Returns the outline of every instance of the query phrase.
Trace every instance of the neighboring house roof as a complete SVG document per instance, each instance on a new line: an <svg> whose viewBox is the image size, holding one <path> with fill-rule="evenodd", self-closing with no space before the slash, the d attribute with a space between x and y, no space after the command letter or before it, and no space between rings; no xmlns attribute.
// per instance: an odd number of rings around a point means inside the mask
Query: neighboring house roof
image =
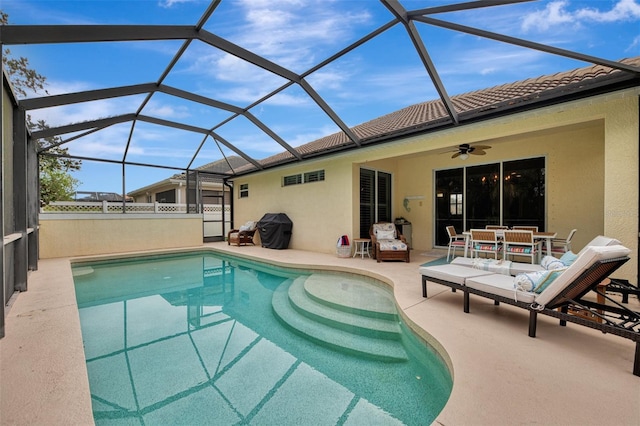
<svg viewBox="0 0 640 426"><path fill-rule="evenodd" d="M230 156L225 159L218 160L204 165L192 170L200 172L199 175L200 182L218 183L222 183L222 176L232 174L234 170L245 166L250 163L243 158L238 156ZM177 185L186 182L186 173L182 172L174 175L168 178L130 192L128 194L133 196L152 191L158 187L172 184Z"/></svg>
<svg viewBox="0 0 640 426"><path fill-rule="evenodd" d="M249 164L249 162L243 158L238 156L230 156L225 158L206 164L195 169L192 171L198 171L200 176L200 181L213 182L222 182L222 176L233 174L234 170L241 168ZM186 181L186 174L185 172L173 175L171 179L182 180Z"/></svg>
<svg viewBox="0 0 640 426"><path fill-rule="evenodd" d="M471 122L496 116L515 113L528 108L534 108L590 95L603 88L607 91L616 90L618 85L631 86L640 85L640 73L633 73L598 65L568 71L524 80L454 96L451 100L459 117L459 123ZM361 140L362 145L385 141L412 134L454 126L442 101L438 99L413 105L353 127L352 130ZM338 132L295 148L305 157L311 157L343 150L358 148L343 132ZM263 166L272 166L279 163L287 163L296 159L290 153L285 151L259 161ZM235 171L241 173L250 173L258 170L253 165L249 164ZM619 61L634 66L640 66L640 56Z"/></svg>

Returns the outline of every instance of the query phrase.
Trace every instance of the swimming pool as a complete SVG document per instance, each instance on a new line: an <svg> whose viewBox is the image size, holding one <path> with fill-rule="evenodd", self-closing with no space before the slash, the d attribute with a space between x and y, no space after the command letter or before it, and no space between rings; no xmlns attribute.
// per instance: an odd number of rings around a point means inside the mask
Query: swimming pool
<svg viewBox="0 0 640 426"><path fill-rule="evenodd" d="M73 268L95 423L153 424L298 424L431 424L450 396L452 382L449 370L438 355L403 326L390 307L391 293L381 282L351 274L282 268L208 252L200 252L73 264ZM366 309L357 301L368 296Z"/></svg>

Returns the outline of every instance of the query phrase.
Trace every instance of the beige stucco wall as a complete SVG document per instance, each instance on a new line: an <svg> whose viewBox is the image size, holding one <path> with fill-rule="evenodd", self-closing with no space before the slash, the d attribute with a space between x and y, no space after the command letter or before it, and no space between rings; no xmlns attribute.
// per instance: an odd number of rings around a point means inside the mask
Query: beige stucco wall
<svg viewBox="0 0 640 426"><path fill-rule="evenodd" d="M266 212L286 212L295 224L290 248L335 253L335 242L340 235L357 236L359 228L359 168L365 167L393 173L393 217L403 216L413 223L413 246L416 251L430 249L433 245L433 171L463 165L461 160L453 160L447 151L460 144L481 142L493 146L484 157L473 156L463 164L469 165L540 156L547 158L547 229L558 232L559 236L566 236L572 228L577 228L574 248L579 249L596 235L603 234L617 238L634 251L632 258L622 269L635 283L637 266L638 194L638 99L640 87L464 126L341 154L327 158L254 174L237 179L235 183L235 223L259 218ZM326 181L282 188L281 180L284 175L325 169ZM250 197L239 200L237 189L242 182L249 184ZM424 196L423 200L410 200L410 213L403 208L404 196Z"/></svg>
<svg viewBox="0 0 640 426"><path fill-rule="evenodd" d="M546 192L547 206L546 229L556 232L561 236L566 236L572 228L578 229L574 239L574 248L579 249L595 236L604 232L603 210L594 208L604 204L604 149L602 120L578 126L569 126L557 129L552 133L540 132L488 142L492 147L485 156L472 156L467 160L451 159L451 153L433 155L428 153L414 155L398 162L397 179L401 192L396 194L396 204L406 196L424 196L424 200L409 200L410 213L400 204L395 211L413 223L413 247L426 249L432 247L434 236L434 170L476 165L484 163L532 157L546 157ZM587 169L592 173L586 185L584 173Z"/></svg>
<svg viewBox="0 0 640 426"><path fill-rule="evenodd" d="M287 167L280 170L249 177L249 179L238 179L235 184L234 194L235 212L234 223L236 227L250 220L258 220L266 213L286 213L293 223L292 234L290 244L291 248L305 248L322 252L335 251L335 243L342 234L352 235L352 179L351 162L344 160L331 162L321 161L305 162L304 166ZM325 181L282 187L282 177L312 170L325 169ZM238 198L239 185L250 181L248 198Z"/></svg>
<svg viewBox="0 0 640 426"><path fill-rule="evenodd" d="M155 215L77 214L73 215L61 214L41 214L40 219L40 259L118 253L137 251L198 246L203 244L203 224L201 215L188 214Z"/></svg>

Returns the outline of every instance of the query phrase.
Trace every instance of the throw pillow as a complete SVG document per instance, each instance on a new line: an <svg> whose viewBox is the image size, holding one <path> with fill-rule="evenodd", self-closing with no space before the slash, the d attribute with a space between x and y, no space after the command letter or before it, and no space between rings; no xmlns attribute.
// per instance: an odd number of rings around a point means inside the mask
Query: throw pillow
<svg viewBox="0 0 640 426"><path fill-rule="evenodd" d="M528 273L522 273L517 275L514 279L514 288L519 291L534 292L539 294L547 288L565 269L560 269L556 270L547 270Z"/></svg>
<svg viewBox="0 0 640 426"><path fill-rule="evenodd" d="M570 266L577 258L579 256L571 251L567 251L569 252L564 253L559 260L565 264L566 266Z"/></svg>
<svg viewBox="0 0 640 426"><path fill-rule="evenodd" d="M561 260L552 256L547 255L543 257L540 263L541 266L546 270L551 270L562 269L568 267Z"/></svg>
<svg viewBox="0 0 640 426"><path fill-rule="evenodd" d="M517 275L514 279L514 289L521 291L532 292L535 287L549 274L549 271L545 270L544 271L540 271L528 273L521 273Z"/></svg>
<svg viewBox="0 0 640 426"><path fill-rule="evenodd" d="M555 279L559 277L561 273L567 269L557 269L555 270L547 271L547 276L540 282L538 284L532 291L538 294L543 292Z"/></svg>
<svg viewBox="0 0 640 426"><path fill-rule="evenodd" d="M249 231L254 229L255 225L256 224L252 221L249 221L244 224L245 225L240 226L239 231Z"/></svg>
<svg viewBox="0 0 640 426"><path fill-rule="evenodd" d="M389 231L377 230L376 235L377 239L382 240L391 240L395 239L395 233L393 230Z"/></svg>

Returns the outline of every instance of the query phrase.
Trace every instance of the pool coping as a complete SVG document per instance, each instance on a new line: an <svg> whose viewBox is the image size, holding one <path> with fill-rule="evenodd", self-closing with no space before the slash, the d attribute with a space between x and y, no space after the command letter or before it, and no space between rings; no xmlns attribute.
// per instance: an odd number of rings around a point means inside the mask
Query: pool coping
<svg viewBox="0 0 640 426"><path fill-rule="evenodd" d="M448 403L433 424L503 424L526 423L557 424L640 424L640 412L637 408L637 399L640 394L640 378L632 375L634 342L582 327L559 327L554 320L544 318L539 321L537 339L527 337L527 315L523 310L472 298L470 315L462 313L462 295L437 284L429 284L429 298L422 299L418 266L431 258L414 253L411 264L337 257L325 254L292 250L271 250L258 247L235 247L220 243L210 243L187 250L213 249L221 252L298 268L316 269L320 266L334 270L348 272L356 271L390 284L403 316L409 323L427 331L446 350L454 375L454 387ZM0 340L0 414L0 424L93 424L90 394L70 263L91 259L119 258L128 254L40 260L39 270L29 274L29 290L14 299L5 318L6 336ZM138 253L144 255L176 251L159 250Z"/></svg>

